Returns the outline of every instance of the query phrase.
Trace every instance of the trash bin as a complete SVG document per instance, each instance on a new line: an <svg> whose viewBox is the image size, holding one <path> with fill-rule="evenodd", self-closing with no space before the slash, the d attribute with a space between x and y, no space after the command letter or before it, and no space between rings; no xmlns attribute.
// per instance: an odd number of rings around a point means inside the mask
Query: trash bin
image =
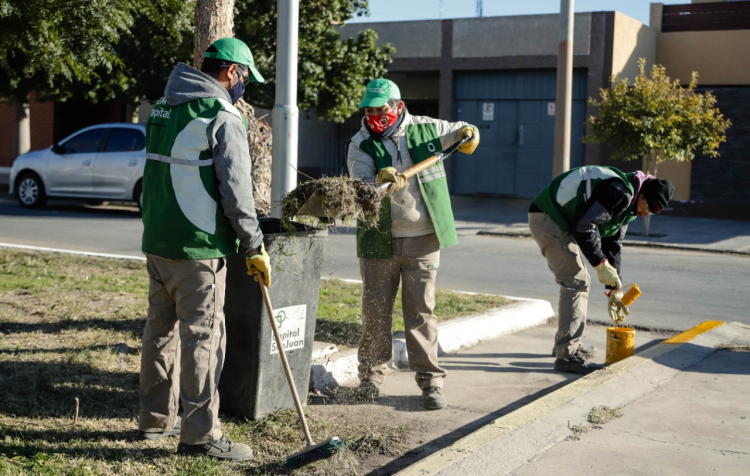
<svg viewBox="0 0 750 476"><path fill-rule="evenodd" d="M281 409L294 408L294 402L291 395L258 283L248 275L244 256L239 254L228 259L225 310L226 320L226 356L219 387L221 412L257 419ZM294 222L297 232L293 238L282 227L279 219L261 218L260 222L266 249L271 258L272 268L272 284L269 291L276 319L297 389L303 402L308 391L324 245L328 232Z"/></svg>

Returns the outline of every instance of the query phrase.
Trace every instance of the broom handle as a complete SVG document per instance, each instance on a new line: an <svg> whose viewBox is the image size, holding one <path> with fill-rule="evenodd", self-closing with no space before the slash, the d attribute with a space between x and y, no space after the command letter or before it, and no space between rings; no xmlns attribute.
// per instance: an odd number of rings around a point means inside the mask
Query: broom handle
<svg viewBox="0 0 750 476"><path fill-rule="evenodd" d="M258 280L267 309L269 318L273 331L274 336L279 352L284 369L301 423L309 447L315 444L311 437L302 406L296 388L291 371L274 317L274 313L272 304L270 298L262 273L258 272Z"/></svg>

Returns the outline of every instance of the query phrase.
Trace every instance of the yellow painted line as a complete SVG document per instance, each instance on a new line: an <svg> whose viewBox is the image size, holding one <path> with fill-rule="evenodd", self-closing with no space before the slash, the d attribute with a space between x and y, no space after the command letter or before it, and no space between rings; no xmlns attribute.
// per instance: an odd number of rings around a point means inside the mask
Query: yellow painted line
<svg viewBox="0 0 750 476"><path fill-rule="evenodd" d="M665 340L663 344L680 344L685 343L700 335L724 324L724 321L705 321L697 326L669 339Z"/></svg>
<svg viewBox="0 0 750 476"><path fill-rule="evenodd" d="M675 349L676 345L680 345L723 324L723 321L707 321L699 325L659 344L653 346L635 355L610 365L603 369L583 377L517 410L497 419L445 448L434 453L397 473L396 476L430 476L436 474L491 443L505 436L524 425L533 421L576 398L596 388L625 374L635 368Z"/></svg>

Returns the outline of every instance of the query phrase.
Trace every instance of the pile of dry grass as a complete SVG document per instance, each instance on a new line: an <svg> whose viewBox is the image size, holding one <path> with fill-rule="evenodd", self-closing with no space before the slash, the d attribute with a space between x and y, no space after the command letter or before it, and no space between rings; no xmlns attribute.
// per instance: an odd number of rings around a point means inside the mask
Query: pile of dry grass
<svg viewBox="0 0 750 476"><path fill-rule="evenodd" d="M320 201L321 213L315 215L321 225L333 226L336 220L348 221L356 218L373 227L376 223L380 212L381 197L372 185L364 183L359 179L343 176L341 177L325 177L305 182L287 194L282 200L282 219L287 220L298 215L299 210L315 195Z"/></svg>

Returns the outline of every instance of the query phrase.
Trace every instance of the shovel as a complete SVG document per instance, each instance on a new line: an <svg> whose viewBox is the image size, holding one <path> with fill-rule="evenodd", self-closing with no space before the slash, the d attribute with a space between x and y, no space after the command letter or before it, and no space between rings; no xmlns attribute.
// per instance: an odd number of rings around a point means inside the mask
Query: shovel
<svg viewBox="0 0 750 476"><path fill-rule="evenodd" d="M330 214L324 205L325 198L321 190L316 190L305 203L296 213L297 216L311 216L321 218L338 218ZM404 171L403 174L407 179L417 174L430 167L443 161L453 154L461 145L471 138L464 138L441 152L437 152L432 157L417 164ZM385 195L390 193L389 188L392 182L386 182L378 184L372 184L375 190L381 198Z"/></svg>

